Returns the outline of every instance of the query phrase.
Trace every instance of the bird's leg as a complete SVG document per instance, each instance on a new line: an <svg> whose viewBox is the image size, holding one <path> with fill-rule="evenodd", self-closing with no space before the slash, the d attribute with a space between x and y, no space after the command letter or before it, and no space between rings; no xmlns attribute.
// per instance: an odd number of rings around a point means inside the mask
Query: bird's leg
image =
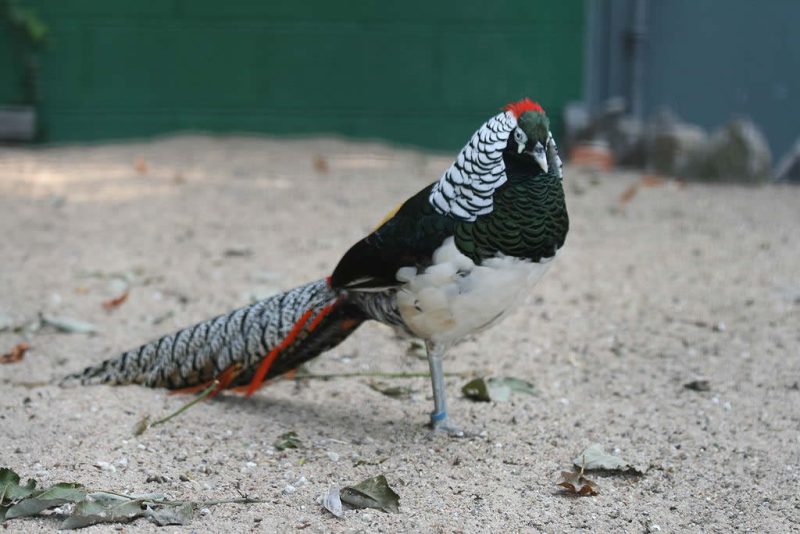
<svg viewBox="0 0 800 534"><path fill-rule="evenodd" d="M464 437L465 433L457 427L451 424L448 416L446 404L446 395L442 362L446 347L445 345L435 343L431 341L426 341L427 355L430 369L433 393L434 397L434 410L431 414L431 426L434 432L445 432L456 437Z"/></svg>

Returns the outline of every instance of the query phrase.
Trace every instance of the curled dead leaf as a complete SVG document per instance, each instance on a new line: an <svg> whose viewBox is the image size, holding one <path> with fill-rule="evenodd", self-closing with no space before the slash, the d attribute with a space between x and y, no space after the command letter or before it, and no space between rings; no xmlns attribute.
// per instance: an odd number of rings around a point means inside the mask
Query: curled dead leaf
<svg viewBox="0 0 800 534"><path fill-rule="evenodd" d="M400 496L388 485L387 480L384 475L380 475L364 480L353 486L344 487L340 490L339 495L341 502L357 509L362 508L373 508L392 513L398 513Z"/></svg>
<svg viewBox="0 0 800 534"><path fill-rule="evenodd" d="M67 333L76 333L93 334L97 332L97 327L90 323L66 317L59 317L46 314L40 314L40 320L41 324L53 327L60 332Z"/></svg>
<svg viewBox="0 0 800 534"><path fill-rule="evenodd" d="M0 356L0 364L5 364L16 363L22 360L24 357L25 352L30 349L29 343L21 342L15 346L7 353Z"/></svg>
<svg viewBox="0 0 800 534"><path fill-rule="evenodd" d="M619 198L619 204L623 206L629 203L636 195L640 188L650 188L664 186L667 182L664 178L654 175L647 174L649 175L643 175L638 182L632 184L623 191Z"/></svg>
<svg viewBox="0 0 800 534"><path fill-rule="evenodd" d="M567 471L562 471L561 473L562 481L557 483L560 486L564 488L566 493L583 496L594 496L598 494L596 484L592 481L583 476L584 469L582 467L579 472Z"/></svg>
<svg viewBox="0 0 800 534"><path fill-rule="evenodd" d="M103 308L108 311L115 309L124 303L127 299L129 295L129 291L127 290L119 296L108 300L103 302L102 305Z"/></svg>
<svg viewBox="0 0 800 534"><path fill-rule="evenodd" d="M344 517L344 512L342 502L340 496L340 491L338 487L331 487L327 493L323 496L322 501L323 507L336 517L340 518Z"/></svg>
<svg viewBox="0 0 800 534"><path fill-rule="evenodd" d="M513 377L492 377L486 378L480 377L470 381L462 387L462 393L468 398L478 401L491 402L489 401L505 402L509 401L513 393L518 393L530 395L535 394L535 388L531 383L521 379Z"/></svg>
<svg viewBox="0 0 800 534"><path fill-rule="evenodd" d="M327 161L323 156L318 154L314 156L313 162L313 166L315 171L319 174L326 174L330 171L329 165Z"/></svg>
<svg viewBox="0 0 800 534"><path fill-rule="evenodd" d="M147 162L144 157L140 156L134 160L134 169L140 174L148 174L149 166Z"/></svg>
<svg viewBox="0 0 800 534"><path fill-rule="evenodd" d="M372 389L386 396L398 399L407 399L414 393L414 389L407 386L393 385L386 382L373 380L373 381L368 382L368 386Z"/></svg>
<svg viewBox="0 0 800 534"><path fill-rule="evenodd" d="M625 205L629 203L634 197L638 191L639 185L638 183L634 183L624 190L622 194L620 195L619 200L620 205Z"/></svg>
<svg viewBox="0 0 800 534"><path fill-rule="evenodd" d="M273 444L276 450L281 451L288 449L294 449L299 448L303 445L296 432L292 431L289 431L279 436Z"/></svg>
<svg viewBox="0 0 800 534"><path fill-rule="evenodd" d="M640 475L644 473L644 470L617 456L605 452L600 444L595 443L588 447L573 460L573 465L587 471L599 470L616 472L621 473L630 473Z"/></svg>

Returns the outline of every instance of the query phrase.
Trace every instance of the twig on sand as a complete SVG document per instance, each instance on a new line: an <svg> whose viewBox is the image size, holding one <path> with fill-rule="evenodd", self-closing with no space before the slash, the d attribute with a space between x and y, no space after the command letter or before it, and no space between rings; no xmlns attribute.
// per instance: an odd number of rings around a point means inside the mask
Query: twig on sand
<svg viewBox="0 0 800 534"><path fill-rule="evenodd" d="M348 378L375 377L393 379L430 378L430 372L376 372L356 372L321 374L296 374L284 379L298 381L308 379L324 380L338 378ZM168 415L151 423L147 415L134 426L134 435L139 435L150 428L165 423L181 414L196 404L206 399L219 389L220 381L215 380L203 390L193 399ZM457 377L462 378L474 376L481 374L482 370L472 370L470 371L453 372L443 373L447 377Z"/></svg>
<svg viewBox="0 0 800 534"><path fill-rule="evenodd" d="M379 372L353 372L341 373L319 374L297 374L286 379L298 381L306 379L319 379L324 380L336 378L372 377L404 379L409 378L430 378L430 372ZM472 371L450 372L442 373L447 377L458 377L463 378L481 374L482 370L470 370Z"/></svg>
<svg viewBox="0 0 800 534"><path fill-rule="evenodd" d="M219 380L214 380L213 382L189 402L185 404L175 411L163 418L157 420L147 425L150 427L156 426L167 422L168 421L184 412L196 404L200 402L213 393L213 392L219 385Z"/></svg>

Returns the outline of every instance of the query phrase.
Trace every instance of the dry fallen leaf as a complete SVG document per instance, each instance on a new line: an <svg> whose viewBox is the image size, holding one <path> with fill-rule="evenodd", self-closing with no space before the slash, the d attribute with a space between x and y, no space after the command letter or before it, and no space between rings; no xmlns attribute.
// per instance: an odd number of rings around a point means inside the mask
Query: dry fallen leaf
<svg viewBox="0 0 800 534"><path fill-rule="evenodd" d="M329 171L329 165L326 159L321 155L316 155L313 160L313 166L315 171L320 174L327 174Z"/></svg>
<svg viewBox="0 0 800 534"><path fill-rule="evenodd" d="M126 291L119 296L103 302L102 305L103 308L108 311L115 309L124 303L127 299L129 295L129 291Z"/></svg>
<svg viewBox="0 0 800 534"><path fill-rule="evenodd" d="M140 174L147 174L149 167L147 161L142 157L140 156L135 159L134 164L134 169Z"/></svg>
<svg viewBox="0 0 800 534"><path fill-rule="evenodd" d="M664 185L666 181L665 179L656 175L649 174L641 176L640 183L644 187L656 187Z"/></svg>
<svg viewBox="0 0 800 534"><path fill-rule="evenodd" d="M637 467L625 460L617 456L605 452L600 444L595 443L588 447L573 460L573 465L587 471L596 470L613 471L621 473L626 473L643 474L643 469Z"/></svg>
<svg viewBox="0 0 800 534"><path fill-rule="evenodd" d="M639 185L638 183L634 183L629 186L619 197L619 202L621 205L625 205L631 201L637 193Z"/></svg>
<svg viewBox="0 0 800 534"><path fill-rule="evenodd" d="M0 364L6 364L15 363L21 361L24 357L25 352L30 349L29 343L21 342L12 348L10 352L0 356Z"/></svg>
<svg viewBox="0 0 800 534"><path fill-rule="evenodd" d="M303 446L296 432L290 431L279 436L273 444L276 450L281 451L288 449L295 449Z"/></svg>
<svg viewBox="0 0 800 534"><path fill-rule="evenodd" d="M595 483L583 476L584 469L582 467L579 472L567 471L562 471L561 474L563 481L559 482L558 485L566 489L567 493L584 496L593 496L598 494Z"/></svg>
<svg viewBox="0 0 800 534"><path fill-rule="evenodd" d="M340 490L339 495L341 502L357 509L362 508L373 508L381 510L385 512L399 513L399 496L388 484L387 480L383 474L364 480L354 486L345 487Z"/></svg>
<svg viewBox="0 0 800 534"><path fill-rule="evenodd" d="M489 401L508 402L513 393L522 393L530 395L535 394L535 389L532 384L524 380L513 377L494 377L484 378L480 377L470 381L462 387L462 393L468 398L478 401L491 402Z"/></svg>
<svg viewBox="0 0 800 534"><path fill-rule="evenodd" d="M344 517L344 511L340 496L340 490L336 487L331 487L327 493L323 497L322 501L323 507L336 517L340 518Z"/></svg>
<svg viewBox="0 0 800 534"><path fill-rule="evenodd" d="M7 521L19 518L36 516L53 518L67 516L59 529L77 529L92 525L108 523L127 523L138 518L143 517L159 526L185 524L192 520L193 510L203 507L227 503L249 504L265 502L245 496L241 498L209 501L174 501L159 493L127 495L102 491L92 491L77 483L58 483L44 489L36 489L36 481L30 478L25 485L20 484L19 474L8 468L0 468L0 523L8 530ZM68 505L52 515L46 512L62 505Z"/></svg>
<svg viewBox="0 0 800 534"><path fill-rule="evenodd" d="M97 327L90 323L65 317L52 316L47 314L40 314L40 321L42 325L52 326L61 332L68 333L78 333L93 334L97 332Z"/></svg>
<svg viewBox="0 0 800 534"><path fill-rule="evenodd" d="M645 187L649 188L662 186L666 183L665 179L655 175L648 175L650 174L641 176L639 181L631 185L623 191L619 198L620 205L626 205L634 198L640 188Z"/></svg>
<svg viewBox="0 0 800 534"><path fill-rule="evenodd" d="M393 385L386 382L373 380L367 383L370 388L388 397L399 399L408 399L415 391L413 388L406 386Z"/></svg>

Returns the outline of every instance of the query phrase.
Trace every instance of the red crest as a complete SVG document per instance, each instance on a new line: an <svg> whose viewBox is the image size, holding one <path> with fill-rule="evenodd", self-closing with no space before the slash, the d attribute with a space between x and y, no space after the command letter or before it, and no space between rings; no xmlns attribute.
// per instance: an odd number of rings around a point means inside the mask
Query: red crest
<svg viewBox="0 0 800 534"><path fill-rule="evenodd" d="M532 101L528 98L526 98L519 101L508 104L501 109L511 112L517 118L519 118L523 112L531 111L543 113L544 111L542 107L537 103Z"/></svg>

